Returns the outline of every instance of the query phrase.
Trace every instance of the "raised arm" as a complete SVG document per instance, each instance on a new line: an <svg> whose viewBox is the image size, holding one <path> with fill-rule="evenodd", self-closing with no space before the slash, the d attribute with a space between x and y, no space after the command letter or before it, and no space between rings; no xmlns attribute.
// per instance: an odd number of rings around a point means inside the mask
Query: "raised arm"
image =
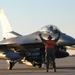
<svg viewBox="0 0 75 75"><path fill-rule="evenodd" d="M60 36L60 32L58 30L58 37L53 41L57 42L59 40Z"/></svg>
<svg viewBox="0 0 75 75"><path fill-rule="evenodd" d="M45 45L46 41L46 40L42 38L42 35L40 33L39 36L40 38Z"/></svg>

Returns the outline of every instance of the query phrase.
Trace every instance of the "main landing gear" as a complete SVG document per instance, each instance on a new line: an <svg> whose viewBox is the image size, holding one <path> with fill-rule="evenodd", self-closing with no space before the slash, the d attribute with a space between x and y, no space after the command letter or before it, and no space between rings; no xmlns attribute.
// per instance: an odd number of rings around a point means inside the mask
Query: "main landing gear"
<svg viewBox="0 0 75 75"><path fill-rule="evenodd" d="M12 70L12 69L16 62L7 60L7 68L8 70Z"/></svg>

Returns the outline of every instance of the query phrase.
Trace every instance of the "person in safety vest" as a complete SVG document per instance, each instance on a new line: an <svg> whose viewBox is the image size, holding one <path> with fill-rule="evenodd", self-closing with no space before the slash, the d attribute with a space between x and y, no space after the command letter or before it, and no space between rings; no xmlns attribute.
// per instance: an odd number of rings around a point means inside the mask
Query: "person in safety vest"
<svg viewBox="0 0 75 75"><path fill-rule="evenodd" d="M53 69L54 67L54 72L56 72L56 68L55 59L55 44L58 40L60 37L60 33L61 32L57 31L58 35L58 37L54 40L53 41L51 35L49 35L47 40L43 39L41 34L39 34L39 36L44 44L45 44L45 53L46 51L45 58L45 62L48 62L47 71L48 73L49 64L49 60L51 62L52 60Z"/></svg>

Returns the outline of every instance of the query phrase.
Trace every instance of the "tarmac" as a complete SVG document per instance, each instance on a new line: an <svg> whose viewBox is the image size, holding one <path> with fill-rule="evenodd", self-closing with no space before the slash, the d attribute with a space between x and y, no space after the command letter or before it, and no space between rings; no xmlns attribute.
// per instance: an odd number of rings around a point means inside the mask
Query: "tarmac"
<svg viewBox="0 0 75 75"><path fill-rule="evenodd" d="M7 70L7 64L6 66L7 62L4 60L0 60L0 75L75 75L75 56L71 56L73 57L69 57L58 59L56 59L57 72L54 72L52 68L50 68L48 73L47 74L46 70L44 66L42 68L32 67L27 66L24 64L22 64L16 63L12 70Z"/></svg>

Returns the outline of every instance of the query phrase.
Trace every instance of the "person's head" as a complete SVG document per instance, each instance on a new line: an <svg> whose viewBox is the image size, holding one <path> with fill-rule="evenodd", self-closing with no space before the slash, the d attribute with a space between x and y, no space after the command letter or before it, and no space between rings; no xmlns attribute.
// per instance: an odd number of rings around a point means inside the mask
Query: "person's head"
<svg viewBox="0 0 75 75"><path fill-rule="evenodd" d="M49 34L48 39L51 40L52 38L51 34L50 36Z"/></svg>

